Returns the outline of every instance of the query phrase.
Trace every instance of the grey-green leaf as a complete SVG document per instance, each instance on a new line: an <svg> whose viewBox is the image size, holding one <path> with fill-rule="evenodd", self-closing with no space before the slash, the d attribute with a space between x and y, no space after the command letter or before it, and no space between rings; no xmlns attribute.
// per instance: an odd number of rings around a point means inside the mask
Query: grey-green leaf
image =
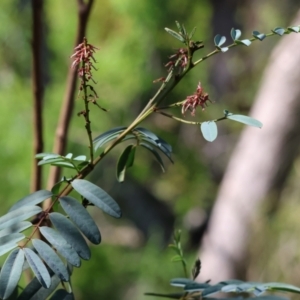
<svg viewBox="0 0 300 300"><path fill-rule="evenodd" d="M181 287L185 287L187 284L191 284L195 282L194 281L190 279L184 278L175 278L171 280L170 283L171 286Z"/></svg>
<svg viewBox="0 0 300 300"><path fill-rule="evenodd" d="M0 237L0 255L2 255L8 252L7 249L11 248L14 244L16 248L18 242L25 238L25 235L20 233L14 233L10 234Z"/></svg>
<svg viewBox="0 0 300 300"><path fill-rule="evenodd" d="M96 206L101 209L106 213L116 218L120 218L121 216L121 211L119 206L111 196L110 196L103 190L99 187L92 183L86 180L80 179L75 179L71 184L76 191Z"/></svg>
<svg viewBox="0 0 300 300"><path fill-rule="evenodd" d="M115 138L127 128L125 127L117 127L115 128L110 130L100 135L93 140L95 150L96 150L101 147L106 143L111 140Z"/></svg>
<svg viewBox="0 0 300 300"><path fill-rule="evenodd" d="M300 27L298 26L290 26L292 27L288 27L288 31L298 33L300 31Z"/></svg>
<svg viewBox="0 0 300 300"><path fill-rule="evenodd" d="M6 228L11 227L11 226L27 219L37 214L43 210L39 207L37 206L23 206L9 212L5 215L0 218L0 230Z"/></svg>
<svg viewBox="0 0 300 300"><path fill-rule="evenodd" d="M74 295L73 293L69 293L65 290L64 289L60 289L56 291L50 299L51 300L74 300L75 298L74 299Z"/></svg>
<svg viewBox="0 0 300 300"><path fill-rule="evenodd" d="M51 247L44 242L40 240L36 239L33 239L32 242L33 245L41 257L53 271L61 280L66 282L69 281L69 275L67 270L66 267L58 256Z"/></svg>
<svg viewBox="0 0 300 300"><path fill-rule="evenodd" d="M214 141L217 137L218 133L218 131L217 127L216 122L212 121L207 121L209 122L203 122L200 127L201 129L202 134L205 139L210 142Z"/></svg>
<svg viewBox="0 0 300 300"><path fill-rule="evenodd" d="M135 155L135 151L136 147L134 145L130 145L126 147L123 152L120 156L117 165L117 179L119 182L123 182L125 179L125 174L127 169L132 166L134 161Z"/></svg>
<svg viewBox="0 0 300 300"><path fill-rule="evenodd" d="M18 283L22 273L22 270L24 262L24 252L19 249L15 249L17 250L12 251L5 261L2 267L0 275L0 298L2 299L6 299L12 294Z"/></svg>
<svg viewBox="0 0 300 300"><path fill-rule="evenodd" d="M165 28L166 31L175 38L182 42L183 43L185 43L185 41L184 37L179 34L176 32L168 28Z"/></svg>
<svg viewBox="0 0 300 300"><path fill-rule="evenodd" d="M32 223L28 221L24 221L13 225L10 227L4 229L0 231L0 237L14 233L22 232L23 231L32 226Z"/></svg>
<svg viewBox="0 0 300 300"><path fill-rule="evenodd" d="M234 41L238 44L241 44L246 46L250 46L251 45L251 41L249 39L246 39L242 40L238 40Z"/></svg>
<svg viewBox="0 0 300 300"><path fill-rule="evenodd" d="M257 31L253 31L253 34L252 34L255 38L260 40L261 42L266 36L266 35Z"/></svg>
<svg viewBox="0 0 300 300"><path fill-rule="evenodd" d="M61 280L50 270L51 281L50 288L43 288L35 276L32 281L26 286L17 299L18 300L36 300L47 299L53 292L61 282Z"/></svg>
<svg viewBox="0 0 300 300"><path fill-rule="evenodd" d="M221 34L217 34L214 39L214 42L216 47L221 47L226 41L226 37L224 36L219 35Z"/></svg>
<svg viewBox="0 0 300 300"><path fill-rule="evenodd" d="M232 28L231 31L231 36L233 40L234 41L238 40L240 38L241 34L241 30Z"/></svg>
<svg viewBox="0 0 300 300"><path fill-rule="evenodd" d="M73 247L80 257L86 260L90 259L91 253L89 248L86 242L83 237L73 223L60 213L53 212L49 214L49 216L51 221L56 228L67 242Z"/></svg>
<svg viewBox="0 0 300 300"><path fill-rule="evenodd" d="M251 126L255 127L262 128L263 124L259 121L253 118L247 116L241 115L237 115L228 113L226 117L231 120L245 124Z"/></svg>
<svg viewBox="0 0 300 300"><path fill-rule="evenodd" d="M40 227L39 229L41 233L58 252L64 257L65 257L68 262L74 266L79 267L81 263L80 258L77 253L71 245L67 243L67 242L58 232L53 229L49 227L43 226L45 227Z"/></svg>
<svg viewBox="0 0 300 300"><path fill-rule="evenodd" d="M24 206L32 206L38 204L47 199L53 196L52 192L51 192L47 190L39 190L23 198L17 202L10 208L9 212L10 212Z"/></svg>
<svg viewBox="0 0 300 300"><path fill-rule="evenodd" d="M141 144L140 142L140 146L144 147L145 148L151 152L155 157L160 165L163 172L165 172L165 169L163 161L159 154L154 148L147 144L142 142Z"/></svg>
<svg viewBox="0 0 300 300"><path fill-rule="evenodd" d="M101 236L98 227L90 215L87 211L77 200L73 198L68 196L65 196L60 198L60 203L65 212L69 215L70 219L74 222L81 231L91 242L95 244L99 244L101 241Z"/></svg>
<svg viewBox="0 0 300 300"><path fill-rule="evenodd" d="M49 288L51 283L51 279L48 271L46 267L42 261L39 257L35 252L28 248L24 248L23 250L27 261L30 267L38 280L43 287L48 288Z"/></svg>
<svg viewBox="0 0 300 300"><path fill-rule="evenodd" d="M280 27L278 27L273 30L272 31L277 34L281 36L285 33L285 29Z"/></svg>

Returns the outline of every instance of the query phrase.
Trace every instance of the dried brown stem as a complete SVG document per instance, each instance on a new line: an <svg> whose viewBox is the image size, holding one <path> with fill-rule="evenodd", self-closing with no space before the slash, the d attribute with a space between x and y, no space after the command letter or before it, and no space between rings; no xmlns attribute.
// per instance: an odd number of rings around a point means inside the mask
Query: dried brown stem
<svg viewBox="0 0 300 300"><path fill-rule="evenodd" d="M31 192L41 189L42 181L42 171L41 166L38 166L38 161L35 157L36 154L43 152L43 124L42 115L44 88L43 84L42 67L42 48L42 33L43 23L42 19L43 15L43 0L32 0L33 26L32 50L33 62L33 70L32 74L33 82L33 99L34 103L33 108L33 120L34 142L34 154L32 174L31 183Z"/></svg>
<svg viewBox="0 0 300 300"><path fill-rule="evenodd" d="M64 154L66 148L68 131L74 105L74 101L76 85L77 73L77 68L70 68L67 79L67 85L59 119L56 131L55 140L53 149L53 153ZM77 34L75 42L75 46L82 42L86 31L87 24L91 9L94 0L90 0L85 3L84 0L77 0L78 6L78 18L79 18ZM60 168L56 167L52 167L50 171L48 182L48 189L51 189L54 184L59 180L60 176ZM47 207L49 203L44 203L45 207Z"/></svg>

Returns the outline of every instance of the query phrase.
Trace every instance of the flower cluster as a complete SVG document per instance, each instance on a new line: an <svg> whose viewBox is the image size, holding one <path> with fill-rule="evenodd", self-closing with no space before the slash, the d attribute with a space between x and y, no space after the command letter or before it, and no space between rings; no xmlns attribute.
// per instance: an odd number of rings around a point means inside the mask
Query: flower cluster
<svg viewBox="0 0 300 300"><path fill-rule="evenodd" d="M187 110L189 110L191 111L191 115L194 116L195 114L196 108L197 106L201 106L203 111L207 105L207 101L211 101L208 94L204 92L200 82L199 83L197 87L196 93L190 96L188 96L182 106L182 114L184 115Z"/></svg>
<svg viewBox="0 0 300 300"><path fill-rule="evenodd" d="M168 72L170 72L171 71L173 67L178 66L182 68L183 69L187 66L188 62L188 50L185 48L181 48L177 50L177 52L169 57L170 61L164 66L168 68Z"/></svg>
<svg viewBox="0 0 300 300"><path fill-rule="evenodd" d="M78 68L78 74L81 79L85 76L85 80L88 81L93 78L92 77L92 71L91 73L92 68L96 70L97 69L93 66L93 62L97 62L93 56L94 53L99 49L92 45L88 43L86 38L84 38L83 43L79 44L75 49L76 52L70 58L74 58L73 65L72 63L72 68L74 68L82 62L82 66Z"/></svg>

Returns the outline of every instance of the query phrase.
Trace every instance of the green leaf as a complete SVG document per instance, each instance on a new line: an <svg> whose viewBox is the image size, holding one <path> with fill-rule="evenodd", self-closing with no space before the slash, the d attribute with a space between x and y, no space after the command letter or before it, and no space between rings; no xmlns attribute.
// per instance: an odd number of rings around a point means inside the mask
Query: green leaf
<svg viewBox="0 0 300 300"><path fill-rule="evenodd" d="M51 287L47 288L42 287L36 277L25 287L17 299L18 300L34 300L47 299L53 292L61 282L61 280L50 270L51 281L50 286Z"/></svg>
<svg viewBox="0 0 300 300"><path fill-rule="evenodd" d="M0 237L14 233L21 232L32 226L32 223L27 221L24 221L13 225L10 227L4 229L0 231Z"/></svg>
<svg viewBox="0 0 300 300"><path fill-rule="evenodd" d="M120 218L121 216L121 211L119 206L111 196L110 196L103 190L99 187L94 184L89 182L89 181L81 179L75 179L75 180L71 182L72 186L77 192L88 200L96 206L101 209L106 213L116 218Z"/></svg>
<svg viewBox="0 0 300 300"><path fill-rule="evenodd" d="M6 299L12 294L18 283L22 273L22 270L24 262L24 252L19 249L15 249L17 250L12 251L5 261L2 267L0 275L0 298L2 299Z"/></svg>
<svg viewBox="0 0 300 300"><path fill-rule="evenodd" d="M238 40L234 41L237 43L235 44L241 44L246 46L250 46L251 45L251 41L249 39L245 39L243 40Z"/></svg>
<svg viewBox="0 0 300 300"><path fill-rule="evenodd" d="M193 280L185 278L175 278L170 281L170 285L173 286L180 287L184 287L188 284L193 284L194 282Z"/></svg>
<svg viewBox="0 0 300 300"><path fill-rule="evenodd" d="M70 244L67 243L67 242L58 232L51 228L46 226L44 227L39 227L39 229L41 233L49 242L70 264L74 266L79 267L81 263L80 258L77 253Z"/></svg>
<svg viewBox="0 0 300 300"><path fill-rule="evenodd" d="M238 40L240 38L241 34L241 30L232 28L231 31L231 33L230 33L233 40L234 41Z"/></svg>
<svg viewBox="0 0 300 300"><path fill-rule="evenodd" d="M174 31L168 28L165 28L166 31L175 38L177 39L183 43L185 43L185 41L184 37L181 36L181 35Z"/></svg>
<svg viewBox="0 0 300 300"><path fill-rule="evenodd" d="M219 35L221 34L217 34L214 38L214 43L216 47L221 48L221 47L226 41L226 37L224 36Z"/></svg>
<svg viewBox="0 0 300 300"><path fill-rule="evenodd" d="M36 154L35 157L35 158L40 159L44 159L45 157L49 157L53 158L56 157L60 157L60 155L51 153L38 153L40 154Z"/></svg>
<svg viewBox="0 0 300 300"><path fill-rule="evenodd" d="M189 40L190 38L191 40L194 35L196 30L196 27L194 27L189 36Z"/></svg>
<svg viewBox="0 0 300 300"><path fill-rule="evenodd" d="M65 157L65 158L70 159L72 159L73 155L72 153L68 153Z"/></svg>
<svg viewBox="0 0 300 300"><path fill-rule="evenodd" d="M285 33L285 29L280 27L276 27L273 31L272 29L272 32L281 36Z"/></svg>
<svg viewBox="0 0 300 300"><path fill-rule="evenodd" d="M172 150L172 146L167 143L167 142L160 138L150 131L144 128L139 127L134 130L141 134L141 138L142 140L151 144L157 147L167 156L169 160L173 163L173 161L171 157Z"/></svg>
<svg viewBox="0 0 300 300"><path fill-rule="evenodd" d="M252 34L255 38L260 40L261 42L264 38L265 40L266 35L257 31L253 31L253 34Z"/></svg>
<svg viewBox="0 0 300 300"><path fill-rule="evenodd" d="M66 282L69 281L69 274L65 266L61 260L51 247L44 242L40 240L36 239L32 239L32 243L42 259L43 259L52 270L61 280Z"/></svg>
<svg viewBox="0 0 300 300"><path fill-rule="evenodd" d="M40 283L44 288L49 288L51 283L51 279L48 271L44 264L39 257L35 252L28 248L23 248L24 253L27 261L29 265L36 277Z"/></svg>
<svg viewBox="0 0 300 300"><path fill-rule="evenodd" d="M241 115L237 115L229 113L226 116L226 118L231 120L245 124L251 126L255 127L262 128L263 124L259 121L253 118L247 116Z"/></svg>
<svg viewBox="0 0 300 300"><path fill-rule="evenodd" d="M49 198L50 198L53 196L52 192L51 192L47 190L39 190L23 198L18 201L10 208L9 212L10 212L24 206L30 206L38 204Z"/></svg>
<svg viewBox="0 0 300 300"><path fill-rule="evenodd" d="M55 159L56 158L61 158L61 155L57 154L50 154L45 156L44 155L43 160Z"/></svg>
<svg viewBox="0 0 300 300"><path fill-rule="evenodd" d="M116 138L119 134L123 132L127 127L117 127L115 128L110 130L100 135L93 140L94 146L95 151L109 141Z"/></svg>
<svg viewBox="0 0 300 300"><path fill-rule="evenodd" d="M195 282L191 283L187 283L189 284L185 285L184 290L190 292L203 291L205 289L210 287L212 285L205 283L200 283Z"/></svg>
<svg viewBox="0 0 300 300"><path fill-rule="evenodd" d="M165 172L165 169L163 161L159 154L154 148L147 144L143 142L141 142L140 145L141 146L145 148L151 152L153 154L160 165L163 172Z"/></svg>
<svg viewBox="0 0 300 300"><path fill-rule="evenodd" d="M65 212L69 215L70 218L90 241L95 244L99 244L101 241L101 236L98 227L90 215L84 207L75 199L71 197L66 196L60 198L60 203Z"/></svg>
<svg viewBox="0 0 300 300"><path fill-rule="evenodd" d="M217 126L215 122L213 121L209 121L207 122L203 122L200 127L201 131L203 136L207 141L212 142L217 138L218 132Z"/></svg>
<svg viewBox="0 0 300 300"><path fill-rule="evenodd" d="M282 291L294 293L300 293L300 288L289 284L282 283L270 282L272 283L267 283L261 284L269 290L276 291Z"/></svg>
<svg viewBox="0 0 300 300"><path fill-rule="evenodd" d="M125 178L125 173L128 168L132 166L134 161L135 153L136 148L135 145L128 145L120 156L117 165L117 179L119 182L123 182Z"/></svg>
<svg viewBox="0 0 300 300"><path fill-rule="evenodd" d="M77 161L86 161L87 159L88 158L84 155L81 155L76 157L72 160Z"/></svg>
<svg viewBox="0 0 300 300"><path fill-rule="evenodd" d="M64 289L60 289L56 291L50 299L51 300L74 300L75 298L74 299L74 295L73 293L69 293L65 290Z"/></svg>
<svg viewBox="0 0 300 300"><path fill-rule="evenodd" d="M80 233L73 223L60 213L53 212L49 214L50 219L53 224L60 233L65 240L73 247L80 257L86 260L90 259L91 255L91 254L90 250L85 240Z"/></svg>
<svg viewBox="0 0 300 300"><path fill-rule="evenodd" d="M2 255L10 251L13 244L16 248L17 247L17 243L25 238L25 235L20 233L14 233L0 237L0 255ZM8 250L9 248L10 250Z"/></svg>
<svg viewBox="0 0 300 300"><path fill-rule="evenodd" d="M185 293L173 293L167 294L151 293L144 293L144 295L149 296L153 296L165 298L172 299L182 299L182 295L183 297Z"/></svg>
<svg viewBox="0 0 300 300"><path fill-rule="evenodd" d="M184 25L179 23L178 21L175 21L177 27L180 33L183 37L187 36L187 33Z"/></svg>
<svg viewBox="0 0 300 300"><path fill-rule="evenodd" d="M8 213L0 218L0 230L6 228L10 227L35 215L41 212L42 210L40 207L36 206L24 206L13 210Z"/></svg>
<svg viewBox="0 0 300 300"><path fill-rule="evenodd" d="M221 291L223 286L225 285L223 284L219 284L221 283L214 285L204 289L204 291L203 289L201 295L204 297L217 293Z"/></svg>
<svg viewBox="0 0 300 300"><path fill-rule="evenodd" d="M179 255L175 255L177 256L172 257L171 261L174 262L183 261L183 258Z"/></svg>
<svg viewBox="0 0 300 300"><path fill-rule="evenodd" d="M300 27L298 26L290 26L292 27L288 27L288 31L298 33L300 31Z"/></svg>

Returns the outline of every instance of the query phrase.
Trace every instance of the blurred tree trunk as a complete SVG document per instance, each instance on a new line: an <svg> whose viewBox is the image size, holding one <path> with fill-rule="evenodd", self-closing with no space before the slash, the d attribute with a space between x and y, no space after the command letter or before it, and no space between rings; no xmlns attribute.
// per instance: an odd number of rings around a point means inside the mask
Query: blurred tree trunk
<svg viewBox="0 0 300 300"><path fill-rule="evenodd" d="M282 38L272 53L267 67L263 76L260 89L258 93L250 115L259 120L264 124L261 130L249 127L245 128L233 153L222 181L208 227L202 244L202 248L199 254L203 268L200 275L199 280L211 279L215 282L221 280L233 278L244 279L247 262L247 250L249 243L254 242L250 240L252 225L257 217L259 209L266 199L269 193L275 191L279 194L289 173L294 159L298 153L300 134L300 36L295 34L291 34ZM297 16L292 24L300 24L300 10Z"/></svg>

